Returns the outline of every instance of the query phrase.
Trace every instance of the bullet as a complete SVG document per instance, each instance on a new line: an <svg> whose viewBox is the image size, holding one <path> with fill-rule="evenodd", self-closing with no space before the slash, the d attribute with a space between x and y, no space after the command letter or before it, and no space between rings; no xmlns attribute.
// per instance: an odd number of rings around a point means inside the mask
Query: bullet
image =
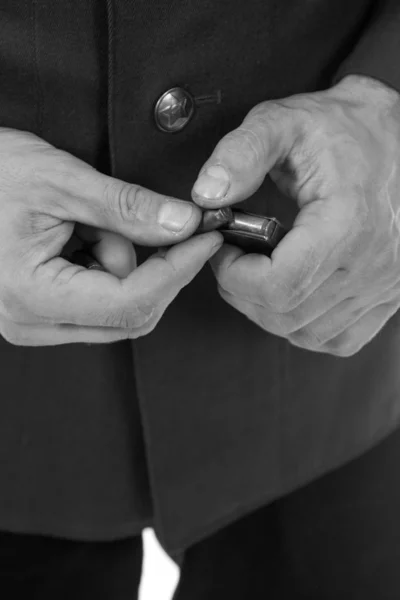
<svg viewBox="0 0 400 600"><path fill-rule="evenodd" d="M215 230L221 227L226 226L233 220L233 213L232 209L228 207L225 207L220 209L214 210L205 210L202 216L202 220L196 233L203 233Z"/></svg>

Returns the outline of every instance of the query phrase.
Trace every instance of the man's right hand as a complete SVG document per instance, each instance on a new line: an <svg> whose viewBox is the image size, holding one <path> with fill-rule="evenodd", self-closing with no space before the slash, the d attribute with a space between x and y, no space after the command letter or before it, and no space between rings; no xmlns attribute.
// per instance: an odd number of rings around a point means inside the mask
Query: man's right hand
<svg viewBox="0 0 400 600"><path fill-rule="evenodd" d="M12 344L34 346L81 342L102 343L137 337L147 334L154 328L169 304L182 288L187 285L222 244L222 234L213 232L191 237L201 220L201 210L193 204L164 197L148 190L104 175L82 161L29 133L2 128L0 132L0 334ZM104 242L109 234L123 249L127 242L132 253L132 242L142 245L172 247L151 257L144 263L122 278L106 271L88 270L61 257L63 249L78 225L82 230L89 229Z"/></svg>

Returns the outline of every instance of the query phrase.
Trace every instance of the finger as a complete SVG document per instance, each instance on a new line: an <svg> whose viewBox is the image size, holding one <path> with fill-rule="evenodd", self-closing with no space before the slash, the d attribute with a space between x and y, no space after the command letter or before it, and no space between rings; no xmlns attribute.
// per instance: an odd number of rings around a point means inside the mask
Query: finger
<svg viewBox="0 0 400 600"><path fill-rule="evenodd" d="M220 287L225 291L241 300L247 300L259 305L264 305L265 301L263 293L264 281L271 269L271 260L267 257L263 255L253 254L246 254L240 249L234 246L225 243L211 259L210 264Z"/></svg>
<svg viewBox="0 0 400 600"><path fill-rule="evenodd" d="M136 267L136 255L131 241L119 234L86 226L77 225L75 231L81 240L87 242L90 246L90 253L103 267L106 271L120 278L126 278Z"/></svg>
<svg viewBox="0 0 400 600"><path fill-rule="evenodd" d="M313 205L307 205L298 216L293 227L279 243L273 252L271 258L260 255L251 254L247 255L233 251L226 246L221 249L211 262L221 286L229 292L281 312L292 311L310 296L340 268L348 286L351 282L346 270L341 266L348 257L352 241L357 234L356 229L350 230L351 225L344 214L343 201L333 199L323 203L318 201Z"/></svg>
<svg viewBox="0 0 400 600"><path fill-rule="evenodd" d="M219 287L219 293L226 302L270 333L287 338L295 345L308 349L317 349L350 327L373 307L383 303L394 302L399 298L399 284L386 287L376 286L375 291L367 296L361 295L348 297L348 289L346 279L342 277L341 272L336 272L310 297L296 309L287 313L278 313L268 309L252 300L237 296ZM357 287L353 290L358 293Z"/></svg>
<svg viewBox="0 0 400 600"><path fill-rule="evenodd" d="M321 319L312 320L310 325L301 327L297 329L290 325L290 321L286 319L287 315L266 310L265 307L245 299L240 298L219 287L219 294L228 304L246 316L252 321L270 333L288 339L295 345L305 349L315 350L321 347L324 343L340 333L350 326L361 316L370 310L372 306L364 307L357 306L353 299L347 299L329 311L325 311ZM348 310L343 318L342 313L343 309Z"/></svg>
<svg viewBox="0 0 400 600"><path fill-rule="evenodd" d="M223 237L217 231L195 236L184 242L171 248L164 257L152 257L135 270L126 278L121 280L108 273L97 271L91 271L70 263L61 258L54 259L36 269L36 279L24 295L29 297L29 308L42 322L61 323L90 326L100 326L132 329L141 328L151 320L165 302L165 298L172 300L182 288L190 282L221 245Z"/></svg>
<svg viewBox="0 0 400 600"><path fill-rule="evenodd" d="M210 263L213 271L221 288L240 299L249 301L264 307L268 307L278 312L285 312L286 297L291 290L285 291L286 295L279 287L279 292L274 290L272 275L272 260L266 256L258 254L247 254L232 245L224 244L222 248L211 258Z"/></svg>
<svg viewBox="0 0 400 600"><path fill-rule="evenodd" d="M143 330L133 332L127 329L87 327L82 327L64 324L60 325L18 325L3 321L1 325L1 334L8 342L18 346L48 346L79 343L110 343L127 339L132 339L142 334Z"/></svg>
<svg viewBox="0 0 400 600"><path fill-rule="evenodd" d="M226 135L217 145L214 151L201 170L192 191L192 199L201 206L211 208L232 204L247 198L257 190L272 167L286 159L292 147L301 134L302 128L300 113L277 102L264 102L251 111L244 120L241 126Z"/></svg>
<svg viewBox="0 0 400 600"><path fill-rule="evenodd" d="M238 297L228 292L219 286L218 287L218 291L222 299L228 304L234 308L239 312L264 329L266 329L271 333L275 333L275 331L271 329L265 328L262 320L262 316L265 312L265 308L253 302ZM281 335L279 332L277 335Z"/></svg>
<svg viewBox="0 0 400 600"><path fill-rule="evenodd" d="M53 169L40 174L49 188L47 196L49 213L65 221L74 221L118 233L137 244L152 246L157 245L169 245L185 239L195 231L201 220L201 211L193 203L179 200L161 195L140 186L128 183L105 175L90 167L82 161L72 160L70 170L59 171Z"/></svg>
<svg viewBox="0 0 400 600"><path fill-rule="evenodd" d="M286 338L295 346L310 351L325 353L341 357L348 357L357 353L375 337L388 321L399 309L399 301L389 302L378 305L373 308L360 309L358 316L353 312L354 319L337 328L337 334L324 343L319 335L307 335L303 331L287 336L278 328L266 320L265 310L261 307L245 300L240 299L220 289L221 297L229 304L253 322L270 333Z"/></svg>
<svg viewBox="0 0 400 600"><path fill-rule="evenodd" d="M363 316L369 312L376 306L396 301L399 296L398 286L393 286L386 290L381 290L377 293L367 297L347 298L337 304L304 326L297 328L290 332L288 338L292 341L307 347L314 346L320 346L325 344L352 326Z"/></svg>
<svg viewBox="0 0 400 600"><path fill-rule="evenodd" d="M287 336L290 341L295 344L305 348L312 349L320 347L350 327L365 314L371 310L371 306L360 306L352 299L346 299L333 308L327 311L321 316L305 326L293 331Z"/></svg>
<svg viewBox="0 0 400 600"><path fill-rule="evenodd" d="M354 323L344 331L320 347L316 351L327 353L340 357L349 357L357 353L375 337L389 320L399 309L399 303L388 302L377 306L362 316Z"/></svg>
<svg viewBox="0 0 400 600"><path fill-rule="evenodd" d="M338 197L316 201L303 207L295 220L293 228L282 239L273 252L271 258L271 269L263 292L273 305L279 305L286 311L291 310L300 304L325 282L336 271L340 269L347 278L347 286L357 279L357 272L350 276L345 266L350 260L358 241L362 226L355 216L355 201L348 196L346 198Z"/></svg>
<svg viewBox="0 0 400 600"><path fill-rule="evenodd" d="M368 310L373 306L396 298L399 294L399 282L392 282L388 284L380 280L375 282L368 281L368 287L366 283L367 274L358 271L356 266L350 270L339 268L302 302L292 310L270 316L278 321L279 327L287 333L292 333L307 326L315 328L315 337L325 341L333 336L326 331L325 318L332 328L336 323L345 323L348 318L352 319L352 314L361 315L360 311Z"/></svg>
<svg viewBox="0 0 400 600"><path fill-rule="evenodd" d="M371 297L365 298L358 296L352 295L353 289L348 283L347 277L342 275L342 271L336 271L316 290L300 304L295 308L286 312L265 311L265 316L264 323L268 329L275 333L275 328L279 335L288 335L300 329L305 328L316 322L319 318L323 319L331 310L340 310L341 315L349 315L354 309L371 305Z"/></svg>

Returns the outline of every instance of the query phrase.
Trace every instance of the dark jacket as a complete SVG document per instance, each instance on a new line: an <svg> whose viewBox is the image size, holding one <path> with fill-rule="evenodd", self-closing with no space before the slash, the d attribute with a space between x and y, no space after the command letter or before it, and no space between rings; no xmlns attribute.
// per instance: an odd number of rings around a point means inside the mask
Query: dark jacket
<svg viewBox="0 0 400 600"><path fill-rule="evenodd" d="M74 345L46 348L19 348L0 339L0 529L57 535L81 539L109 539L134 534L151 522L169 550L177 551L246 513L281 496L359 455L396 427L400 417L400 315L395 315L368 346L348 359L301 350L283 339L262 331L220 299L208 266L175 300L153 333L137 341L100 346ZM325 88L348 72L374 76L400 90L400 6L397 0L162 0L0 0L0 125L31 131L115 177L187 200L198 170L222 135L238 125L249 110L262 101ZM153 120L154 104L163 92L176 85L186 88L196 97L210 95L210 101L199 104L194 119L178 134L160 133ZM268 178L257 194L244 203L253 210L278 217L289 228L298 210L293 202L281 196ZM141 261L149 251L139 249Z"/></svg>

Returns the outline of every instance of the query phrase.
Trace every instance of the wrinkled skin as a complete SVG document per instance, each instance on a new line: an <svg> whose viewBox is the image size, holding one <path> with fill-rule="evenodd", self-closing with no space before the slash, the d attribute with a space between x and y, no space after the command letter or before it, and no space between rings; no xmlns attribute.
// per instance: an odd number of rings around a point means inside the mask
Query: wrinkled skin
<svg viewBox="0 0 400 600"><path fill-rule="evenodd" d="M252 195L268 173L279 188L297 202L300 209L292 229L277 246L271 257L245 253L226 244L211 260L221 295L227 302L268 332L287 338L293 345L309 350L344 357L356 354L376 335L400 306L400 95L382 83L366 77L348 76L328 90L261 103L250 112L240 127L222 139L201 171L193 190L193 200L202 207L213 208L234 204Z"/></svg>
<svg viewBox="0 0 400 600"><path fill-rule="evenodd" d="M192 236L201 219L201 210L193 204L164 197L149 190L106 176L69 154L57 149L30 133L0 128L0 334L10 343L20 346L39 346L81 342L90 343L104 343L144 336L155 327L168 305L182 288L187 285L222 243L222 235L216 232ZM92 256L104 267L102 271L89 270L62 257L63 250L74 235L90 246ZM132 242L152 246L171 246L168 250L159 251L136 269L136 257Z"/></svg>

